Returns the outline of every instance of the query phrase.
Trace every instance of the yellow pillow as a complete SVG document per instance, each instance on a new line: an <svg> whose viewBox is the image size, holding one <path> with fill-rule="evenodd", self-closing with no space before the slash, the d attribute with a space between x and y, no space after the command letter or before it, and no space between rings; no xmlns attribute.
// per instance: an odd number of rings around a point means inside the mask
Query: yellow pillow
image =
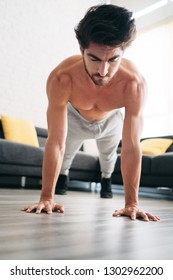
<svg viewBox="0 0 173 280"><path fill-rule="evenodd" d="M9 116L1 115L1 119L4 135L5 139L15 142L18 142L24 144L31 145L37 147L39 147L39 144L36 131L34 126L32 122L20 119L13 118Z"/></svg>
<svg viewBox="0 0 173 280"><path fill-rule="evenodd" d="M154 138L150 139L147 139L142 141L141 144L142 152L143 154L158 155L165 153L166 151L173 142L173 139L159 138Z"/></svg>

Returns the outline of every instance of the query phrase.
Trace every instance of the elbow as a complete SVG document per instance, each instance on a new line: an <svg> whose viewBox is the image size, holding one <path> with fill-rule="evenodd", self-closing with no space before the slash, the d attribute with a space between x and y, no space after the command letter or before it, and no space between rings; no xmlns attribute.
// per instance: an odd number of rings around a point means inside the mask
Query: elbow
<svg viewBox="0 0 173 280"><path fill-rule="evenodd" d="M60 144L58 143L56 147L57 150L61 157L64 157L65 149L65 144Z"/></svg>
<svg viewBox="0 0 173 280"><path fill-rule="evenodd" d="M53 150L55 153L56 154L58 154L63 157L65 152L65 141L55 141L51 139L48 138L46 142L45 149L51 151Z"/></svg>
<svg viewBox="0 0 173 280"><path fill-rule="evenodd" d="M142 156L142 152L140 144L135 144L137 145L133 145L129 147L122 148L121 154L123 155L121 156L127 157L131 155L133 156L137 156L141 157Z"/></svg>
<svg viewBox="0 0 173 280"><path fill-rule="evenodd" d="M64 154L65 150L65 142L57 142L55 143L56 147L60 153Z"/></svg>

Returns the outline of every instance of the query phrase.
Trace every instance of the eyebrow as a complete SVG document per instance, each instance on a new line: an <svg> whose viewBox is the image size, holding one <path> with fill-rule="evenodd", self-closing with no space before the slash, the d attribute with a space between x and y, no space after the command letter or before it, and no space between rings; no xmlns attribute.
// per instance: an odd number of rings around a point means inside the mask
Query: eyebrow
<svg viewBox="0 0 173 280"><path fill-rule="evenodd" d="M87 55L99 61L102 61L102 59L100 59L100 58L96 56L91 53L88 53ZM107 61L110 61L115 59L119 57L120 57L120 55L116 55L112 57Z"/></svg>

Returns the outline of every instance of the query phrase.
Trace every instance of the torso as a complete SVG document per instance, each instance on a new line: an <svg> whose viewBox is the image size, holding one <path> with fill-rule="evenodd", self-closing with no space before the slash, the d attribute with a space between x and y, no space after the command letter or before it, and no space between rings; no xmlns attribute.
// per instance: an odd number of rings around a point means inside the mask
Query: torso
<svg viewBox="0 0 173 280"><path fill-rule="evenodd" d="M84 68L83 63L82 56L74 56L67 59L55 68L52 74L58 77L58 80L61 80L61 77L66 76L65 80L70 81L65 85L66 89L64 94L68 94L68 100L72 105L82 116L88 120L93 121L97 121L105 118L110 111L124 107L126 107L126 101L128 92L126 92L126 87L129 82L134 81L140 82L140 75L137 71L134 65L129 61L123 58L118 71L109 83L105 86L96 86L87 74Z"/></svg>

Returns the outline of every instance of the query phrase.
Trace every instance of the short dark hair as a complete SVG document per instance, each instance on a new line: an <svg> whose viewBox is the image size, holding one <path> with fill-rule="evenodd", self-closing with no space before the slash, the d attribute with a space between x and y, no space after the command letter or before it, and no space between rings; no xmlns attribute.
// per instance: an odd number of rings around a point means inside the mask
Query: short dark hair
<svg viewBox="0 0 173 280"><path fill-rule="evenodd" d="M76 37L79 43L84 49L88 48L90 42L110 46L121 46L124 50L134 39L136 34L136 30L135 21L132 17L132 12L131 12L125 8L110 4L110 5L105 4L103 5L99 5L91 7L86 13L83 19L79 23L75 29Z"/></svg>

